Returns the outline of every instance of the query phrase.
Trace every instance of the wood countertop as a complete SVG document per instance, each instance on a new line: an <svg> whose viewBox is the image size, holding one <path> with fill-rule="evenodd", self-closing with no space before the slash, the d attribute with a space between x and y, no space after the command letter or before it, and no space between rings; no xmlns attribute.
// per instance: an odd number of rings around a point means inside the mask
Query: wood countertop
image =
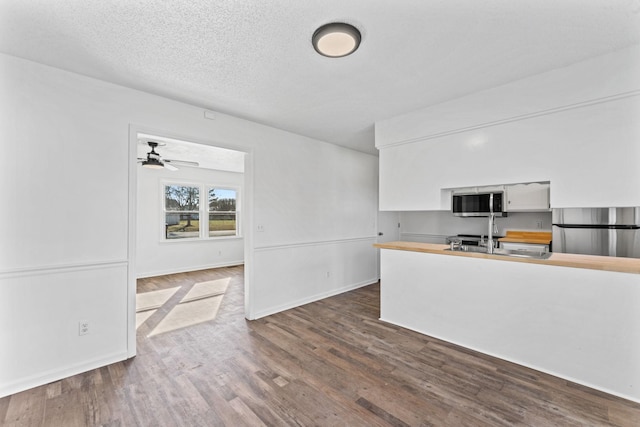
<svg viewBox="0 0 640 427"><path fill-rule="evenodd" d="M627 273L640 274L640 259L636 258L627 258L599 256L559 253L554 253L547 259L540 259L513 257L508 256L469 252L451 251L447 251L449 245L400 241L386 243L374 244L376 248L421 252L452 256L459 256L475 258L495 259L503 261L538 264L608 271Z"/></svg>
<svg viewBox="0 0 640 427"><path fill-rule="evenodd" d="M498 241L502 242L525 243L535 244L550 245L552 238L552 233L550 232L517 231L513 230L508 230L505 237L499 238Z"/></svg>

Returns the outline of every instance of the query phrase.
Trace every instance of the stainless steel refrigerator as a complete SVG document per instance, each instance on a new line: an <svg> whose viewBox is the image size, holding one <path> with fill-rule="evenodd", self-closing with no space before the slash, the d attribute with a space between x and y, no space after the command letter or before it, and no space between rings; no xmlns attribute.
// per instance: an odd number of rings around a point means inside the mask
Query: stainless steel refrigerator
<svg viewBox="0 0 640 427"><path fill-rule="evenodd" d="M552 214L553 233L552 238L552 248L553 252L623 257L640 258L640 207L629 207L627 208L581 208L553 209Z"/></svg>

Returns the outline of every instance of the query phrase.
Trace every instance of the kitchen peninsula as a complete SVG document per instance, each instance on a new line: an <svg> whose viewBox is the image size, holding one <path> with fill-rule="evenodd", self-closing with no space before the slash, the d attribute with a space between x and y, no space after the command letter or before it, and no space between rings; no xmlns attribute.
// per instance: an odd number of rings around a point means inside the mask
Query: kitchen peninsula
<svg viewBox="0 0 640 427"><path fill-rule="evenodd" d="M381 249L381 320L616 395L640 402L640 293L640 259L576 255L555 253L549 259L528 259L485 254L447 251L446 245L405 242L392 242L374 245Z"/></svg>

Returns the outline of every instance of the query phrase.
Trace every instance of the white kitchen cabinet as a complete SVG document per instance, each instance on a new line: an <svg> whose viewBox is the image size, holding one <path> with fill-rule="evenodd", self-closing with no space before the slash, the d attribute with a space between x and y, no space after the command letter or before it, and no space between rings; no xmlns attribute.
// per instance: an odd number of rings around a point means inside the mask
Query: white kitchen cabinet
<svg viewBox="0 0 640 427"><path fill-rule="evenodd" d="M547 211L550 207L550 183L528 183L522 184L505 185L505 190L506 200L504 208L507 212L520 211Z"/></svg>
<svg viewBox="0 0 640 427"><path fill-rule="evenodd" d="M639 206L640 200L640 169L637 164L640 157L640 127L637 122L640 115L640 72L640 52L627 49L483 91L377 122L375 126L376 147L380 150L379 206L381 210L415 211L430 210L447 210L449 206L448 189L499 184L549 181L553 183L551 204L554 208L581 207Z"/></svg>

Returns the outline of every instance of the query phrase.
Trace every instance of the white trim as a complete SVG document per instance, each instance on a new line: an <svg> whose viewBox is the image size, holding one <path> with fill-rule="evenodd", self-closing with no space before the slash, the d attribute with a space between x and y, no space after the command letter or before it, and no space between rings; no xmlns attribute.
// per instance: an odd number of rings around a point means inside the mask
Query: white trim
<svg viewBox="0 0 640 427"><path fill-rule="evenodd" d="M21 378L20 380L9 383L5 383L0 386L0 398L7 396L26 390L66 378L124 360L128 358L126 351L120 351L104 356L86 361L82 363L76 364L60 369L54 369L30 376Z"/></svg>
<svg viewBox="0 0 640 427"><path fill-rule="evenodd" d="M367 237L350 238L329 240L323 241L314 241L300 242L280 244L276 245L262 246L254 248L256 252L260 252L273 250L277 250L291 248L304 247L324 245L339 244L343 243L363 241L371 240L376 241L378 236L365 236Z"/></svg>
<svg viewBox="0 0 640 427"><path fill-rule="evenodd" d="M244 264L244 260L235 260L237 261L232 261L220 263L216 263L198 266L191 266L184 268L161 270L143 273L137 276L138 279L145 278L167 275L181 273L203 270L217 268L236 266Z"/></svg>
<svg viewBox="0 0 640 427"><path fill-rule="evenodd" d="M170 239L166 239L162 241L158 242L158 244L163 245L171 245L178 244L182 242L191 244L196 243L209 244L227 240L242 240L243 238L242 236L232 235L234 236L228 235L230 236L220 236L213 238L199 239L201 238L190 238Z"/></svg>
<svg viewBox="0 0 640 427"><path fill-rule="evenodd" d="M128 185L128 242L127 246L128 260L127 283L127 358L135 357L137 350L136 309L136 295L137 291L136 272L136 264L137 254L136 249L137 227L137 207L138 193L137 189L138 171L137 149L139 128L131 124L129 126L129 162Z"/></svg>
<svg viewBox="0 0 640 427"><path fill-rule="evenodd" d="M254 190L255 186L254 159L254 154L252 150L245 154L245 158L243 183L244 191L241 195L242 199L243 215L241 216L242 228L245 232L243 235L244 241L244 260L245 264L244 271L244 304L245 318L251 320L255 318L254 313L253 282L254 250L253 246L254 238Z"/></svg>
<svg viewBox="0 0 640 427"><path fill-rule="evenodd" d="M257 319L300 306L350 291L366 286L374 284L378 282L379 278L372 278L367 280L349 285L326 292L320 293L291 302L258 311L251 320Z"/></svg>
<svg viewBox="0 0 640 427"><path fill-rule="evenodd" d="M67 264L52 265L36 266L0 271L0 280L19 277L28 277L42 275L58 274L78 271L102 269L111 268L124 267L128 266L128 260L109 260L107 261L103 261Z"/></svg>
<svg viewBox="0 0 640 427"><path fill-rule="evenodd" d="M576 103L511 117L496 120L446 131L385 143L376 147L379 150L391 147L415 143L471 131L500 125L558 113L566 111L614 101L626 98L640 95L640 90L634 90L626 92Z"/></svg>

